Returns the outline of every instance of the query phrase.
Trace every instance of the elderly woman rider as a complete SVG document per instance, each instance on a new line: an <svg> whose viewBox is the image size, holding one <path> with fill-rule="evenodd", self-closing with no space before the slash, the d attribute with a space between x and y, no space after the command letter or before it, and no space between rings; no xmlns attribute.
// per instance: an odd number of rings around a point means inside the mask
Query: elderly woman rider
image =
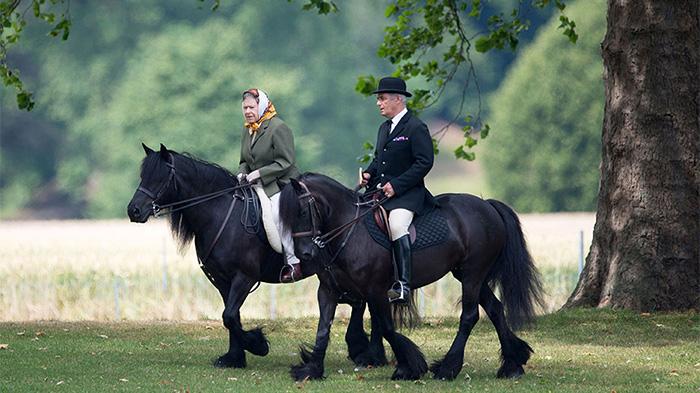
<svg viewBox="0 0 700 393"><path fill-rule="evenodd" d="M294 254L294 247L291 233L282 229L279 224L279 205L280 189L289 182L290 178L298 176L299 173L295 165L295 150L292 130L278 117L274 106L265 93L259 89L249 89L242 93L242 109L245 120L244 128L242 132L240 162L238 177L239 181L244 177L249 182L261 185L265 193L270 198L273 218L280 234L283 251L285 255L287 264L281 271L280 282L293 282L302 276L298 258Z"/></svg>

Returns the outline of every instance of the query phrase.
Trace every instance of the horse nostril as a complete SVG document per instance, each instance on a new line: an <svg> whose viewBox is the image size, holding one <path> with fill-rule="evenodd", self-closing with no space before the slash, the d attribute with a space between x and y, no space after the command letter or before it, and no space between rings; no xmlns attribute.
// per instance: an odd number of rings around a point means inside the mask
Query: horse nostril
<svg viewBox="0 0 700 393"><path fill-rule="evenodd" d="M130 214L132 217L136 217L140 215L140 209L137 207L132 207L130 210Z"/></svg>

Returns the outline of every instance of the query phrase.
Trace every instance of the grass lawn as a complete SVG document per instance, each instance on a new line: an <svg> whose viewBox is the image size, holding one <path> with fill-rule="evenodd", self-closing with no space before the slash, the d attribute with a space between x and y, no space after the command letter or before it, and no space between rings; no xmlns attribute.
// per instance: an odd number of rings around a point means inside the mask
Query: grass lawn
<svg viewBox="0 0 700 393"><path fill-rule="evenodd" d="M526 368L526 375L518 380L499 380L494 377L499 364L499 349L495 332L488 319L482 319L477 325L467 345L464 369L455 381L434 381L427 376L416 382L391 382L392 367L356 371L347 358L343 336L347 321L336 321L326 363L326 379L296 384L288 377L289 365L298 361L297 350L299 343L313 341L316 322L314 318L248 322L245 326L262 325L271 343L270 355L262 358L248 355L248 369L214 369L210 363L226 349L228 335L219 321L188 322L184 323L159 322L139 323L56 322L0 323L0 392L50 391L59 392L149 391L164 392L297 392L358 392L362 391L411 392L439 391L452 392L700 392L700 315L695 313L639 315L635 313L604 310L573 310L540 317L535 327L520 333L536 351ZM427 319L420 328L408 333L409 337L421 347L430 362L443 355L455 334L456 318Z"/></svg>

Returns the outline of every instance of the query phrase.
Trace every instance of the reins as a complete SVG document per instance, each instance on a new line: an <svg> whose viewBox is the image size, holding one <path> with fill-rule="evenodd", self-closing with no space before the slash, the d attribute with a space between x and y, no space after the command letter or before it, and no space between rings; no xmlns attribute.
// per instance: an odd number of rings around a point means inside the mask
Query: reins
<svg viewBox="0 0 700 393"><path fill-rule="evenodd" d="M310 231L293 233L291 237L298 237L313 236L312 240L319 248L323 248L332 240L339 236L350 227L352 227L365 216L376 209L389 198L385 196L378 200L372 200L365 203L359 202L359 198L355 204L357 207L355 218L331 230L324 234L320 234L320 230L316 226L313 214L311 214L312 227ZM318 209L316 205L313 196L304 183L300 182L306 193L298 196L299 199L304 198L309 198L309 204L312 205L318 214ZM367 204L370 204L370 208L362 214L359 214L359 207ZM373 190L368 194L372 194L382 190Z"/></svg>
<svg viewBox="0 0 700 393"><path fill-rule="evenodd" d="M166 214L170 214L208 201L237 190L252 187L249 183L240 184L207 194L201 195L186 199L162 205L158 205L157 201L169 186L172 181L177 190L177 182L173 182L176 176L176 172L174 162L174 157L172 157L172 162L165 162L169 169L168 180L162 185L158 192L154 193L141 185L136 189L145 194L152 199L152 211L155 218Z"/></svg>

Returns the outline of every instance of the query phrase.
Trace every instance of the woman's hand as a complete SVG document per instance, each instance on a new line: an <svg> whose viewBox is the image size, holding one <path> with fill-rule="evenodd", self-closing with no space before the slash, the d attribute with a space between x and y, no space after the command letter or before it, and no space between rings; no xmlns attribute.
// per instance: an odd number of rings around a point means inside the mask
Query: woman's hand
<svg viewBox="0 0 700 393"><path fill-rule="evenodd" d="M261 175L259 170L255 170L247 175L246 178L246 179L249 183L253 183L260 179Z"/></svg>

